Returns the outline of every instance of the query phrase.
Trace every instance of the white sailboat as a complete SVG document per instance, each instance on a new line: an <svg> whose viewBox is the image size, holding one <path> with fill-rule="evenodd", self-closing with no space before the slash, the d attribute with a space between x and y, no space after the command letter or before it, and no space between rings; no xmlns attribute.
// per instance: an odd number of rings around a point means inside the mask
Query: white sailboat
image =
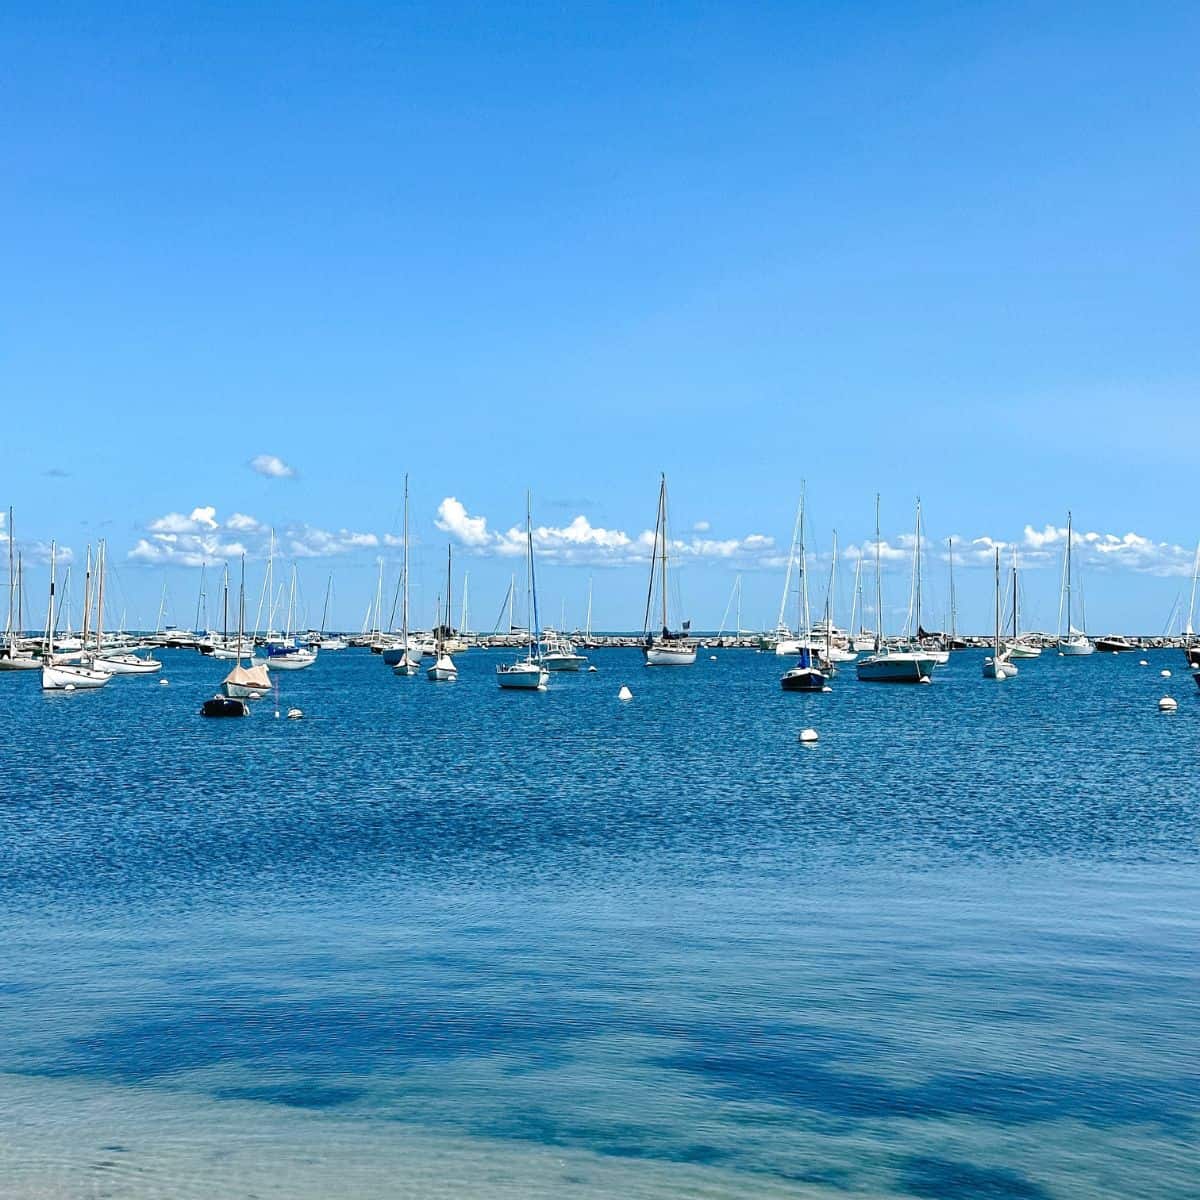
<svg viewBox="0 0 1200 1200"><path fill-rule="evenodd" d="M798 653L801 647L801 642L798 632L794 635L787 622L786 615L790 592L793 569L795 564L803 514L803 498L801 498L797 510L785 573L784 584L776 627L774 633L774 648L777 656L790 657Z"/></svg>
<svg viewBox="0 0 1200 1200"><path fill-rule="evenodd" d="M912 599L914 612L915 637L913 639L913 647L930 656L937 665L944 665L949 661L950 653L939 634L927 634L922 623L923 589L923 535L921 502L918 497L916 505L916 522L913 564ZM951 555L951 581L953 580Z"/></svg>
<svg viewBox="0 0 1200 1200"><path fill-rule="evenodd" d="M1011 637L1005 642L1004 653L1009 660L1018 659L1034 659L1042 654L1042 646L1032 639L1020 632L1019 612L1020 608L1019 597L1018 554L1014 546L1011 572L1012 576L1012 606Z"/></svg>
<svg viewBox="0 0 1200 1200"><path fill-rule="evenodd" d="M403 546L401 592L401 656L393 666L394 674L410 678L418 674L420 667L420 651L415 651L410 642L409 619L409 513L408 509L409 501L408 476L406 472L404 480L403 519Z"/></svg>
<svg viewBox="0 0 1200 1200"><path fill-rule="evenodd" d="M868 682L919 683L930 682L937 662L934 656L920 649L888 647L884 642L882 613L881 540L879 513L879 497L877 493L876 501L875 558L876 614L879 627L873 653L855 663L858 680Z"/></svg>
<svg viewBox="0 0 1200 1200"><path fill-rule="evenodd" d="M51 542L50 580L45 653L42 660L42 672L41 685L44 690L91 690L105 686L112 677L108 674L79 664L56 662L54 652L55 600L55 575L56 545Z"/></svg>
<svg viewBox="0 0 1200 1200"><path fill-rule="evenodd" d="M163 663L152 657L143 657L135 653L123 651L115 647L103 651L103 607L107 560L106 540L99 543L97 555L96 616L95 624L96 636L96 652L91 658L85 660L92 668L113 675L149 675L161 671Z"/></svg>
<svg viewBox="0 0 1200 1200"><path fill-rule="evenodd" d="M439 608L439 625L437 633L435 662L425 671L427 679L434 682L452 682L458 679L458 669L447 649L447 644L450 634L450 624L452 608L452 549L448 544L447 553L447 584L444 620Z"/></svg>
<svg viewBox="0 0 1200 1200"><path fill-rule="evenodd" d="M8 615L4 648L0 655L0 670L15 671L37 669L40 665L39 660L19 647L24 617L21 611L20 574L16 567L15 548L15 537L13 527L13 510L10 506L8 514L7 536L8 546Z"/></svg>
<svg viewBox="0 0 1200 1200"><path fill-rule="evenodd" d="M539 625L531 518L531 501L527 492L526 567L527 612L530 616L526 657L514 663L498 665L496 669L498 687L507 690L544 690L547 684L549 673L539 654Z"/></svg>
<svg viewBox="0 0 1200 1200"><path fill-rule="evenodd" d="M832 532L832 555L822 632L825 644L822 652L825 660L831 667L856 661L858 657L858 651L854 649L850 638L836 626L834 613L836 601L837 569L839 556L837 530Z"/></svg>
<svg viewBox="0 0 1200 1200"><path fill-rule="evenodd" d="M300 644L294 633L296 610L297 568L293 562L290 581L287 618L285 635L282 641L269 642L267 648L268 663L273 670L300 670L311 666L317 661L318 651Z"/></svg>
<svg viewBox="0 0 1200 1200"><path fill-rule="evenodd" d="M1001 597L1000 574L1000 553L998 545L994 550L994 597L995 613L993 647L993 653L985 659L982 665L983 678L1003 681L1017 674L1017 668L1007 659L1006 653L1001 641Z"/></svg>
<svg viewBox="0 0 1200 1200"><path fill-rule="evenodd" d="M241 562L239 593L239 610L236 664L224 678L221 687L224 696L235 699L260 699L271 691L271 685L267 664L253 661L252 652L247 655L247 666L242 665L244 639L245 609L245 559L243 554Z"/></svg>
<svg viewBox="0 0 1200 1200"><path fill-rule="evenodd" d="M1059 630L1058 648L1060 656L1077 657L1091 655L1095 649L1082 627L1085 623L1081 612L1080 628L1074 624L1073 575L1073 517L1070 511L1068 517L1067 538L1064 556L1063 588L1060 597ZM1066 623L1066 630L1064 635L1063 628L1064 611Z"/></svg>
<svg viewBox="0 0 1200 1200"><path fill-rule="evenodd" d="M667 495L664 473L661 477L656 524L650 568L650 577L644 621L642 648L646 666L671 666L694 665L698 648L689 638L690 621L683 621L680 634L670 631L668 617L668 556ZM659 585L661 594L661 633L651 633L650 619L656 575L656 567L660 567Z"/></svg>

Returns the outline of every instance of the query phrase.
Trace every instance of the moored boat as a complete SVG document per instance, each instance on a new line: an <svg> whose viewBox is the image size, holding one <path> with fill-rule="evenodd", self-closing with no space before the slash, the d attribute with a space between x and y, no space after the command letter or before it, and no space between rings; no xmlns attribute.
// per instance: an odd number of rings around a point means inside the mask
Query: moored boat
<svg viewBox="0 0 1200 1200"><path fill-rule="evenodd" d="M646 666L679 666L694 665L698 648L689 638L690 620L682 621L682 631L678 633L670 630L668 616L668 562L667 499L665 477L664 473L660 478L660 487L656 522L650 567L650 577L644 621L642 649ZM661 633L651 632L650 619L657 566L662 568L658 579L661 598Z"/></svg>

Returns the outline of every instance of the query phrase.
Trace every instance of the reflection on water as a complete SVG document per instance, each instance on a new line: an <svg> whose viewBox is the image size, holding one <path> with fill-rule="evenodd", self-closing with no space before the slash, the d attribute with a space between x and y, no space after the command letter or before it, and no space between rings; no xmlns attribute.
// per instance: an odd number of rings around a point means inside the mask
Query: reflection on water
<svg viewBox="0 0 1200 1200"><path fill-rule="evenodd" d="M546 695L499 695L486 653L464 655L456 686L397 679L364 653L344 652L284 682L309 719L277 722L261 705L248 722L202 723L194 714L220 665L168 654L170 689L123 679L97 695L44 699L21 681L0 690L0 717L17 732L1 805L0 933L7 948L0 980L0 1169L29 1195L506 1195L1194 1196L1197 1173L1197 797L1186 752L1200 709L1189 695L1171 719L1154 710L1163 681L1128 658L1035 662L1002 688L980 682L977 656L957 657L932 689L870 688L844 676L829 696L782 695L775 657L729 652L690 671L652 673L618 651L598 656L601 673L556 681ZM820 728L818 748L798 747L797 728ZM615 702L620 682L635 688L633 704Z"/></svg>

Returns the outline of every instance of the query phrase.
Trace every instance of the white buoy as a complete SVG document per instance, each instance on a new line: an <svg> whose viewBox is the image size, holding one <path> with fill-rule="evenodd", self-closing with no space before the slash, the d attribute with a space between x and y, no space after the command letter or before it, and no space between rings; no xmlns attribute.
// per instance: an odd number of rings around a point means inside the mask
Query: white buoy
<svg viewBox="0 0 1200 1200"><path fill-rule="evenodd" d="M1172 712L1176 710L1178 706L1176 701L1173 697L1165 696L1159 700L1158 705L1159 711L1166 712Z"/></svg>
<svg viewBox="0 0 1200 1200"><path fill-rule="evenodd" d="M798 736L798 740L804 744L812 744L818 741L819 735L815 729L810 727L801 730Z"/></svg>
<svg viewBox="0 0 1200 1200"><path fill-rule="evenodd" d="M710 655L710 661L714 661L713 662L717 661L717 656L715 655Z"/></svg>
<svg viewBox="0 0 1200 1200"><path fill-rule="evenodd" d="M594 665L590 665L588 668L588 673L593 673L597 672L598 668Z"/></svg>
<svg viewBox="0 0 1200 1200"><path fill-rule="evenodd" d="M931 684L931 678L928 676L921 676L919 680L919 684Z"/></svg>
<svg viewBox="0 0 1200 1200"><path fill-rule="evenodd" d="M622 701L627 701L632 700L633 694L629 687L623 684L618 693L618 699Z"/></svg>
<svg viewBox="0 0 1200 1200"><path fill-rule="evenodd" d="M164 687L169 686L169 680L164 678L159 680L159 686Z"/></svg>
<svg viewBox="0 0 1200 1200"><path fill-rule="evenodd" d="M75 689L75 685L71 683L65 684L64 690L72 693Z"/></svg>
<svg viewBox="0 0 1200 1200"><path fill-rule="evenodd" d="M828 686L824 686L822 689L822 693L832 693L832 688Z"/></svg>
<svg viewBox="0 0 1200 1200"><path fill-rule="evenodd" d="M1167 678L1171 677L1172 673L1169 669L1164 669L1160 673L1160 677Z"/></svg>
<svg viewBox="0 0 1200 1200"><path fill-rule="evenodd" d="M1143 659L1138 661L1140 666L1145 666L1149 665L1147 660Z"/></svg>
<svg viewBox="0 0 1200 1200"><path fill-rule="evenodd" d="M287 714L288 720L298 720L303 718L304 714L302 710L296 706L288 710Z"/></svg>
<svg viewBox="0 0 1200 1200"><path fill-rule="evenodd" d="M281 715L280 710L276 709L274 712L274 718L279 719Z"/></svg>

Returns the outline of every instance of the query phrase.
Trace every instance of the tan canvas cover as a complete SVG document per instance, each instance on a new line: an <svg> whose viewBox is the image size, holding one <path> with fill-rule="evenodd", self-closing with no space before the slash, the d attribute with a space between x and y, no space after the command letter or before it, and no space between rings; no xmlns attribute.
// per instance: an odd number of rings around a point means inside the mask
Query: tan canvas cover
<svg viewBox="0 0 1200 1200"><path fill-rule="evenodd" d="M223 682L247 687L268 690L271 686L266 665L260 665L247 668L238 665L233 668Z"/></svg>

